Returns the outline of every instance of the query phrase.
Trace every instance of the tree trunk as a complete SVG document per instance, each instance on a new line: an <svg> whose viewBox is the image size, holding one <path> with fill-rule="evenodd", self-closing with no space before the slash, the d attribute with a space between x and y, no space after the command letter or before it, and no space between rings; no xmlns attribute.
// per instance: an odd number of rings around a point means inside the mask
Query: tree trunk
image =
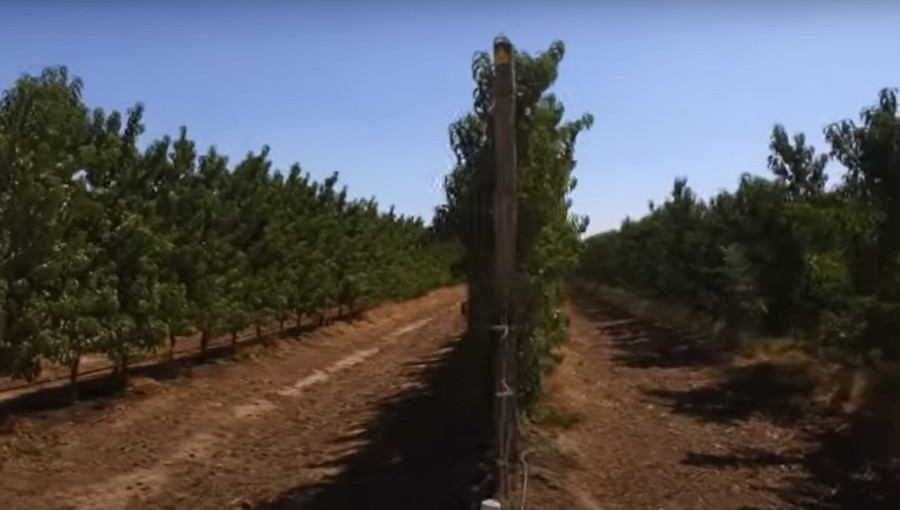
<svg viewBox="0 0 900 510"><path fill-rule="evenodd" d="M175 354L174 352L177 340L175 335L170 332L169 335L169 341L168 362L173 363L175 358Z"/></svg>
<svg viewBox="0 0 900 510"><path fill-rule="evenodd" d="M201 334L200 344L200 348L201 352L202 353L206 352L209 342L209 338L210 336L208 331L204 330Z"/></svg>
<svg viewBox="0 0 900 510"><path fill-rule="evenodd" d="M286 320L282 319L280 321L280 335L283 336L284 336L285 330L285 321Z"/></svg>
<svg viewBox="0 0 900 510"><path fill-rule="evenodd" d="M120 379L123 385L127 384L129 375L128 361L127 356L121 360L121 368L119 374Z"/></svg>
<svg viewBox="0 0 900 510"><path fill-rule="evenodd" d="M262 340L261 326L258 323L255 327L256 336L257 340Z"/></svg>
<svg viewBox="0 0 900 510"><path fill-rule="evenodd" d="M298 328L302 326L302 312L298 311L296 313L296 325Z"/></svg>
<svg viewBox="0 0 900 510"><path fill-rule="evenodd" d="M78 396L77 391L77 383L78 371L80 363L80 355L78 355L73 361L70 365L69 377L70 395L71 401L74 402L76 401Z"/></svg>
<svg viewBox="0 0 900 510"><path fill-rule="evenodd" d="M237 332L232 330L231 335L231 349L233 354L237 354Z"/></svg>

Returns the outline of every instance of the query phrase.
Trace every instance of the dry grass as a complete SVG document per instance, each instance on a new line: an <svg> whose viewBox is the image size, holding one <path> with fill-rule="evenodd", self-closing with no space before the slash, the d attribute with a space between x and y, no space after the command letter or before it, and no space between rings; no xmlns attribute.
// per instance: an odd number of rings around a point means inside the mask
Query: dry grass
<svg viewBox="0 0 900 510"><path fill-rule="evenodd" d="M547 404L542 404L536 408L531 417L532 421L536 424L550 427L561 428L567 430L571 429L583 422L586 419L583 413L572 411L550 406Z"/></svg>
<svg viewBox="0 0 900 510"><path fill-rule="evenodd" d="M900 364L893 366L883 363L876 366L863 365L837 352L813 353L802 340L791 337L763 337L743 332L732 352L734 366L743 366L765 363L801 369L816 386L815 399L833 411L851 414L871 406L871 402L885 400L893 404L900 392ZM724 323L693 312L688 308L678 304L657 302L634 295L625 290L588 283L579 282L580 287L637 317L667 324L711 338L717 338L724 331Z"/></svg>
<svg viewBox="0 0 900 510"><path fill-rule="evenodd" d="M879 420L884 419L897 424L897 430L900 434L900 378L900 363L890 363L864 364L853 358L836 353L820 354L810 352L799 339L787 337L758 337L742 342L735 356L735 364L746 364L767 363L802 368L816 388L814 399L832 412L848 415L879 415Z"/></svg>
<svg viewBox="0 0 900 510"><path fill-rule="evenodd" d="M763 337L745 333L732 345L731 362L726 368L770 365L795 374L800 373L812 386L811 405L830 414L843 417L846 429L860 453L871 460L900 469L900 371L900 363L877 361L863 362L857 357L837 351L815 351L800 339L789 337ZM717 338L722 331L722 324L693 313L684 307L674 304L655 302L630 294L625 290L581 283L579 287L607 302L639 318L666 324L711 338Z"/></svg>
<svg viewBox="0 0 900 510"><path fill-rule="evenodd" d="M164 392L167 388L164 384L154 379L147 377L134 377L129 379L126 391L128 394L142 396L148 396Z"/></svg>
<svg viewBox="0 0 900 510"><path fill-rule="evenodd" d="M683 329L716 338L722 334L725 328L725 323L696 312L689 308L677 303L661 302L648 299L638 296L620 288L608 287L590 283L578 282L579 286L604 301L620 308L637 317L676 326Z"/></svg>

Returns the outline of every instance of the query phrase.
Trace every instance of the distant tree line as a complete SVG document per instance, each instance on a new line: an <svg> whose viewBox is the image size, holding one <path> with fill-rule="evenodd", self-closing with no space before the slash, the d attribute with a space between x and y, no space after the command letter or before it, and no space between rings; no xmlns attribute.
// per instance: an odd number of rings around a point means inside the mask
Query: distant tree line
<svg viewBox="0 0 900 510"><path fill-rule="evenodd" d="M897 357L900 353L900 243L900 121L895 90L881 90L876 104L862 110L858 121L844 120L828 126L824 132L831 151L818 155L801 133L791 137L780 124L772 130L768 162L771 178L743 175L736 190L700 200L681 178L676 180L670 196L663 204L651 204L649 214L638 220L626 219L619 229L587 238L579 273L589 280L636 291L650 297L689 306L737 328L773 335L792 335L806 340L808 346ZM846 170L841 182L827 188L826 165L832 159Z"/></svg>
<svg viewBox="0 0 900 510"><path fill-rule="evenodd" d="M45 69L40 76L23 76L0 98L0 374L30 379L38 375L41 358L70 367L74 378L83 353L104 353L124 372L130 363L165 346L173 347L179 335L200 334L203 349L214 335L229 334L234 338L242 329L303 317L319 318L327 309L353 310L388 298L407 298L452 281L451 268L457 257L453 244L441 243L421 219L380 211L375 200L348 199L346 188L337 188L337 174L317 183L296 164L285 173L273 171L267 146L232 165L213 148L201 155L183 127L175 138L163 137L140 149L143 106L137 105L124 114L86 107L81 98L82 82L59 67Z"/></svg>

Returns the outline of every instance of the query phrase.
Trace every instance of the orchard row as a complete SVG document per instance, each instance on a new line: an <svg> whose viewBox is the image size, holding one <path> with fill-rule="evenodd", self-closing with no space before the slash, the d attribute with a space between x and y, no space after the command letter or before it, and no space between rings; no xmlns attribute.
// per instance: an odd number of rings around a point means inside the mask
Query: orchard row
<svg viewBox="0 0 900 510"><path fill-rule="evenodd" d="M285 173L274 171L266 147L233 163L211 148L201 155L184 128L175 138L165 137L140 146L139 138L144 130L141 104L123 114L86 106L81 98L82 82L69 76L65 68L48 68L39 76L24 76L3 94L0 104L0 374L31 379L38 374L41 359L70 367L74 375L84 353L104 353L121 369L187 334L199 334L204 348L210 338L297 317L316 317L333 308L352 310L386 299L411 297L451 281L451 269L457 257L452 243L440 243L421 219L380 211L375 200L348 199L346 188L338 188L336 174L317 183L296 164Z"/></svg>

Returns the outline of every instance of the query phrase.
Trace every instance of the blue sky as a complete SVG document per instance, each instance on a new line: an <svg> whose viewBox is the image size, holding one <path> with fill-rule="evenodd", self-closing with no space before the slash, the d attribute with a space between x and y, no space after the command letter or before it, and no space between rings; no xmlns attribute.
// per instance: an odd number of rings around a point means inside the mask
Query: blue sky
<svg viewBox="0 0 900 510"><path fill-rule="evenodd" d="M37 73L46 65L64 64L85 81L85 99L91 105L123 109L139 101L146 104L147 138L176 133L181 124L202 147L212 144L235 159L268 143L277 168L286 168L295 161L318 178L337 170L353 196L376 196L384 208L394 203L398 211L428 217L442 199L441 180L452 163L447 134L448 124L471 106L470 62L473 51L489 48L494 36L503 32L522 50L541 50L556 38L566 42L567 52L555 90L573 117L589 111L595 115L595 127L578 141L574 211L591 216L591 233L614 227L627 215L643 215L649 201L665 198L675 176L688 176L690 185L703 196L734 186L741 172L765 173L768 136L774 122L784 123L789 131L802 131L823 150L822 129L829 122L857 115L861 108L874 102L879 88L899 85L900 5L886 2L730 2L696 1L680 2L473 2L328 2L110 2L54 2L36 0L4 6L0 22L0 82L5 89L20 73Z"/></svg>

